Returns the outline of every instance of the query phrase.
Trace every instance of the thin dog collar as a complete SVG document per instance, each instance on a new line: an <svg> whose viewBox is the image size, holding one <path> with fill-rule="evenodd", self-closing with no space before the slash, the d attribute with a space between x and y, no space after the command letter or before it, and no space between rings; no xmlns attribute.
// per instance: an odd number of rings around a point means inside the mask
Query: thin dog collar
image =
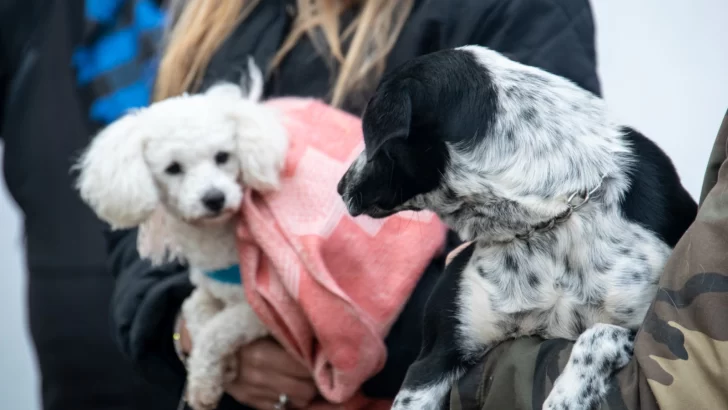
<svg viewBox="0 0 728 410"><path fill-rule="evenodd" d="M588 203L592 197L602 186L607 175L604 174L597 185L592 189L588 191L576 192L570 195L566 202L567 209L556 216L548 220L530 227L528 231L521 233L515 235L515 239L525 240L530 238L536 233L545 232L552 229L557 225L562 223L570 218L572 214L580 209ZM579 199L578 203L574 203L575 199ZM507 243L511 241L503 241Z"/></svg>

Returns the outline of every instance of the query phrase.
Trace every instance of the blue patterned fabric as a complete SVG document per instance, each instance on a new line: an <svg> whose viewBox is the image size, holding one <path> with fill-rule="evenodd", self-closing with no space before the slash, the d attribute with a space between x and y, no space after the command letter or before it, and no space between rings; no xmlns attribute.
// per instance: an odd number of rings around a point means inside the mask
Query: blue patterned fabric
<svg viewBox="0 0 728 410"><path fill-rule="evenodd" d="M153 0L85 0L85 10L87 29L87 37L84 43L75 50L72 63L76 71L77 84L88 97L91 103L89 115L91 120L103 124L109 124L130 109L146 106L150 102L157 63L157 48L161 39L165 21L165 14Z"/></svg>
<svg viewBox="0 0 728 410"><path fill-rule="evenodd" d="M226 268L217 270L209 272L204 272L208 277L212 279L223 283L234 284L238 285L242 284L240 266L237 264Z"/></svg>

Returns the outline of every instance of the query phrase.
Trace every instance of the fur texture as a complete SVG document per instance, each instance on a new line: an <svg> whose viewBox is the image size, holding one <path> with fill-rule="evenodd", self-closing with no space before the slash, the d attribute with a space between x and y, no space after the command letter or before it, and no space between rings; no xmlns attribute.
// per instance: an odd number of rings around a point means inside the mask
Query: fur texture
<svg viewBox="0 0 728 410"><path fill-rule="evenodd" d="M221 84L212 87L203 94L171 98L126 115L103 130L91 143L77 165L80 170L78 188L82 197L100 217L114 228L126 228L140 225L139 246L140 255L158 263L174 258L185 260L190 269L190 278L196 288L181 308L194 344L188 360L187 402L196 410L210 410L215 408L223 392L224 372L231 356L241 346L268 333L246 301L241 285L219 282L204 273L239 264L235 233L236 220L243 194L243 187L261 191L276 190L288 147L287 134L280 119L258 101L262 93L262 74L250 60L250 88L245 92L239 85Z"/></svg>
<svg viewBox="0 0 728 410"><path fill-rule="evenodd" d="M565 79L518 63L484 47L470 46L429 54L402 65L384 78L362 118L366 148L340 181L339 190L351 214L382 217L404 210L432 210L462 237L475 242L454 258L430 298L425 314L423 346L418 360L412 365L393 407L398 410L411 409L441 409L452 384L499 341L526 335L579 340L570 361L547 400L544 409L589 409L600 404L613 371L624 365L632 355L632 333L640 326L657 288L660 272L672 247L694 219L698 207L682 186L671 161L657 146L633 129L620 126L609 114L602 100Z"/></svg>

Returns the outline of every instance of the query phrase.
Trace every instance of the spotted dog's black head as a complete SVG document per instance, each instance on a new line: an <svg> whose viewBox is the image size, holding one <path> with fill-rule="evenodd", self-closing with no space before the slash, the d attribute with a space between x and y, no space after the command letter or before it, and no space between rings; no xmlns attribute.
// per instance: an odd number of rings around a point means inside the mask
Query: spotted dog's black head
<svg viewBox="0 0 728 410"><path fill-rule="evenodd" d="M399 67L384 78L369 103L363 116L363 131L366 148L364 153L354 162L339 183L338 190L352 215L365 214L374 217L384 217L403 210L421 210L425 205L416 199L441 187L450 158L447 144L467 146L483 136L494 118L495 96L487 70L477 62L473 54L457 50L443 50L412 60Z"/></svg>
<svg viewBox="0 0 728 410"><path fill-rule="evenodd" d="M566 211L569 196L601 186L601 202L618 204L630 184L628 174L633 158L633 152L622 128L611 120L602 100L566 79L514 61L492 50L477 46L467 46L419 57L395 69L384 78L368 105L363 118L363 130L366 149L352 164L339 183L338 190L352 215L366 214L372 217L384 217L403 210L432 210L464 239L487 236L494 240L508 239Z"/></svg>

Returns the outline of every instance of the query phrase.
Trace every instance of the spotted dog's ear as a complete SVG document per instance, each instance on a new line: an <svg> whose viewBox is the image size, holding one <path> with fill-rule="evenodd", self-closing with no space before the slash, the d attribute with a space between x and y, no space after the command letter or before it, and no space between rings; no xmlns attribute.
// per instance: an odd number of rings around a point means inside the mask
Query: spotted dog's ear
<svg viewBox="0 0 728 410"><path fill-rule="evenodd" d="M380 91L369 101L362 119L362 124L366 146L365 150L368 163L372 160L375 154L389 141L396 139L405 139L409 136L412 117L412 104L410 95L404 88Z"/></svg>

